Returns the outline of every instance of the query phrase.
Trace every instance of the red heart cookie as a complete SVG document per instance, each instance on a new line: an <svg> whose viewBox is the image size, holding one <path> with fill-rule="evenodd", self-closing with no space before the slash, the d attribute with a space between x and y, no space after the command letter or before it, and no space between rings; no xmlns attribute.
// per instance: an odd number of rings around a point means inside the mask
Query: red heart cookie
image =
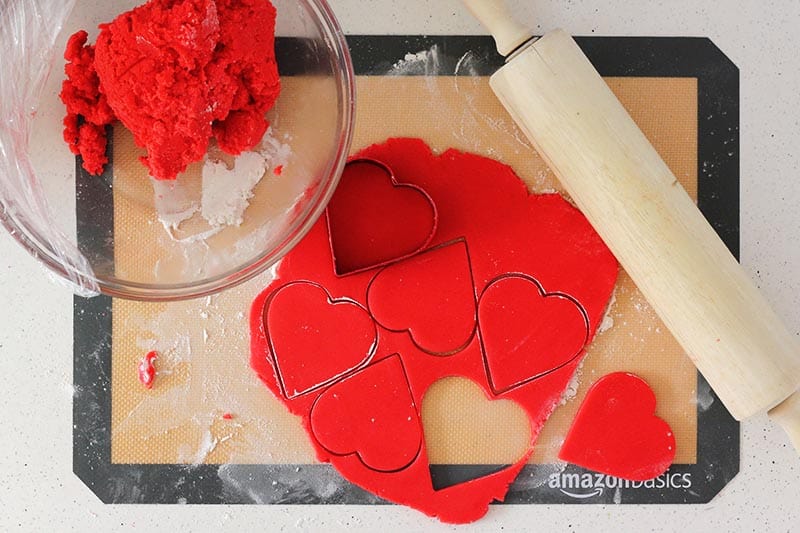
<svg viewBox="0 0 800 533"><path fill-rule="evenodd" d="M366 159L354 159L347 164L334 194L327 208L327 215L334 266L337 274L346 275L381 266L400 260L424 249L432 238L436 230L437 216L435 205L425 191L414 185L397 182L390 169L380 162Z"/></svg>
<svg viewBox="0 0 800 533"><path fill-rule="evenodd" d="M394 355L369 366L335 384L321 394L312 407L310 418L311 430L321 446L332 453L340 456L356 454L367 467L382 472L398 471L408 466L419 455L422 439L422 430L418 414L400 358Z"/></svg>
<svg viewBox="0 0 800 533"><path fill-rule="evenodd" d="M642 481L654 478L665 472L672 463L676 452L675 438L669 425L663 420L655 416L656 398L652 390L644 380L630 373L619 372L604 376L590 388L576 416L559 453L561 459L595 471L634 481Z"/></svg>
<svg viewBox="0 0 800 533"><path fill-rule="evenodd" d="M290 399L319 388L366 364L374 353L377 341L376 327L366 310L354 302L346 299L334 300L322 286L307 282L294 282L277 289L267 304L265 315L265 327L279 380L285 397Z"/></svg>
<svg viewBox="0 0 800 533"><path fill-rule="evenodd" d="M478 311L478 321L489 380L494 391L499 394L562 367L581 353L588 339L588 321L585 311L574 299L561 293L547 293L534 278L516 275L503 276L490 284L481 296Z"/></svg>
<svg viewBox="0 0 800 533"><path fill-rule="evenodd" d="M461 240L425 252L385 268L377 274L369 286L367 296L368 308L377 322L387 329L400 332L408 331L413 341L420 349L435 355L448 355L463 349L473 336L476 322L476 302L466 243Z"/></svg>

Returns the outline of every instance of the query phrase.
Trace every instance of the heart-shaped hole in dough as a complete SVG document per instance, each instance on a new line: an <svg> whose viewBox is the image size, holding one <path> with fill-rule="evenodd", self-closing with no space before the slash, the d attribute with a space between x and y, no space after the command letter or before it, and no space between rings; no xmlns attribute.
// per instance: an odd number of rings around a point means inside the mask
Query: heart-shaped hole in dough
<svg viewBox="0 0 800 533"><path fill-rule="evenodd" d="M528 451L531 444L531 428L527 412L514 401L505 399L491 399L480 386L469 379L461 377L449 377L438 380L429 387L424 396L421 411L424 437L434 490L438 490L497 472L519 461Z"/></svg>

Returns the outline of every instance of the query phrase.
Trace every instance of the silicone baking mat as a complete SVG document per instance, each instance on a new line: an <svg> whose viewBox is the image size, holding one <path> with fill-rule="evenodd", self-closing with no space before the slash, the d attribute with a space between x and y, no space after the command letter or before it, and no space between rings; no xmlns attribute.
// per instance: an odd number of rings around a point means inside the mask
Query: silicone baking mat
<svg viewBox="0 0 800 533"><path fill-rule="evenodd" d="M205 299L165 304L148 304L105 298L75 299L74 470L103 501L119 503L382 503L379 499L344 481L330 466L317 464L299 420L288 414L249 369L247 316L250 302L269 281L267 273L239 287ZM591 347L572 387L539 436L534 456L509 491L506 503L696 503L708 501L738 473L738 427L623 271L604 325ZM353 150L396 136L421 137L436 151L453 148L485 155L511 165L534 193L560 190L557 182L491 93L487 77L502 64L489 37L353 36L349 39L357 76L358 106ZM578 42L732 251L738 254L738 70L709 40L696 38L579 38ZM555 455L585 391L598 377L616 370L636 372L653 386L659 402L657 414L669 422L677 437L677 460L666 474L649 483L630 483L560 463ZM447 484L478 476L490 466L513 463L520 454L520 420L515 414L481 409L481 395L457 382L443 382L425 403L435 421L457 411L475 414L455 434L444 425L425 426L433 482ZM133 214L125 202L108 194L78 167L78 242L114 243L115 269L153 271L158 252L160 227L126 240L110 238ZM107 173L117 191L149 185L128 132L115 128ZM136 379L136 363L149 348L161 353L156 387L146 391ZM293 48L286 39L278 44L279 52ZM484 438L466 446L467 436ZM301 82L285 76L286 84Z"/></svg>

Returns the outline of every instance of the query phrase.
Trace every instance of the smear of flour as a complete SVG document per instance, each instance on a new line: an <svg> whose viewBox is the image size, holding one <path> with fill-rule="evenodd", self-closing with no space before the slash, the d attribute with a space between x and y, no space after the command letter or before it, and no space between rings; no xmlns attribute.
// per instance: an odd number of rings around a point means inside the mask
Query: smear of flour
<svg viewBox="0 0 800 533"><path fill-rule="evenodd" d="M186 444L179 447L178 452L178 462L186 464L202 465L215 449L221 444L234 438L237 430L242 425L234 425L233 430L221 435L215 435L213 429L213 422L198 422L198 424L207 425L203 431L200 441L196 447Z"/></svg>
<svg viewBox="0 0 800 533"><path fill-rule="evenodd" d="M413 53L407 53L404 58L394 63L392 67L387 74L396 76L407 75L414 75L435 76L439 75L441 61L439 47L436 44L429 49Z"/></svg>
<svg viewBox="0 0 800 533"><path fill-rule="evenodd" d="M566 469L566 463L558 463L549 464L537 464L535 468L530 468L523 470L521 474L515 479L514 483L515 489L522 491L535 489L543 486L554 476L560 475Z"/></svg>
<svg viewBox="0 0 800 533"><path fill-rule="evenodd" d="M513 121L505 115L490 115L478 108L474 101L474 97L468 92L462 93L461 88L464 84L484 83L481 74L487 74L486 59L469 49L460 57L455 66L453 81L457 93L464 94L463 109L461 115L461 134L466 136L465 126L485 128L487 126L491 129L504 135L510 136L521 149L530 149L530 144Z"/></svg>
<svg viewBox="0 0 800 533"><path fill-rule="evenodd" d="M134 352L159 351L157 370L159 377L156 387L141 395L137 403L123 406L112 421L112 434L122 442L137 442L144 446L153 446L152 441L179 432L185 437L176 444L173 452L178 462L190 465L203 463L223 456L235 462L250 462L264 459L264 446L275 448L282 422L264 415L264 406L258 399L269 394L249 367L249 358L241 356L249 345L249 324L247 312L241 310L241 301L250 301L255 294L273 279L269 271L254 280L214 296L202 299L168 303L160 312L144 315L136 313L124 319L131 322L126 328L136 332ZM287 453L295 458L286 461L302 462L314 452L309 449L298 448ZM280 415L293 422L292 415L281 410ZM229 421L224 418L225 413L233 413L235 418ZM136 370L132 364L129 370L133 376Z"/></svg>
<svg viewBox="0 0 800 533"><path fill-rule="evenodd" d="M283 141L279 140L270 127L265 136L262 140L260 153L265 159L267 164L267 168L273 170L279 167L283 167L289 163L292 155L292 150L289 142L292 138L287 134L283 134Z"/></svg>
<svg viewBox="0 0 800 533"><path fill-rule="evenodd" d="M478 62L480 61L476 54L473 51L469 50L457 61L454 73L457 76L461 75L478 76L479 74Z"/></svg>
<svg viewBox="0 0 800 533"><path fill-rule="evenodd" d="M584 361L582 360L576 369L566 387L562 393L559 403L559 405L564 405L576 397L580 385Z"/></svg>
<svg viewBox="0 0 800 533"><path fill-rule="evenodd" d="M219 148L211 147L203 165L198 165L172 182L153 182L156 217L165 230L155 236L159 256L153 267L152 278L169 283L187 282L227 273L256 258L278 243L277 239L296 218L296 205L306 197L312 172L305 161L298 159L292 148L293 138L289 133L280 131L277 118L273 122L277 129L270 128L256 149L233 158L224 155ZM254 195L258 195L258 210L247 216Z"/></svg>
<svg viewBox="0 0 800 533"><path fill-rule="evenodd" d="M601 323L597 330L597 334L601 334L606 332L614 326L614 320L611 314L611 311L616 302L616 288L612 293L611 297L608 303Z"/></svg>
<svg viewBox="0 0 800 533"><path fill-rule="evenodd" d="M441 129L447 134L454 134L468 150L502 160L501 155L492 146L487 147L481 137L474 135L474 131L495 130L500 138L511 140L517 153L531 149L531 145L509 117L499 117L488 113L475 100L473 88L486 83L486 78L494 70L485 57L471 50L463 54L454 65L435 44L429 49L406 53L404 57L392 64L385 74L389 76L423 76L430 96L419 104L422 112L434 114L440 118ZM444 98L440 88L442 80L452 80L453 86L458 98Z"/></svg>
<svg viewBox="0 0 800 533"><path fill-rule="evenodd" d="M228 226L240 226L255 189L267 172L272 171L289 163L292 153L290 145L276 138L270 127L256 150L244 152L234 158L232 166L228 166L225 162L206 155L202 170L202 185L199 192L193 190L182 181L181 177L172 181L160 181L151 178L155 195L155 205L158 218L173 239L180 242L191 243L206 239ZM193 218L198 212L210 226L205 230L186 237L178 238L175 233L183 223Z"/></svg>
<svg viewBox="0 0 800 533"><path fill-rule="evenodd" d="M261 143L259 151L245 152L236 157L233 168L229 168L224 162L206 159L202 172L202 203L201 212L204 219L214 227L225 226L239 226L243 221L243 216L253 195L253 190L268 171L284 167L288 163L291 156L291 147L275 138L270 128Z"/></svg>
<svg viewBox="0 0 800 533"><path fill-rule="evenodd" d="M188 334L172 332L172 334L145 339L137 339L137 345L143 352L156 351L159 353L159 366L166 368L173 367L179 363L184 362L190 362L192 353L191 340Z"/></svg>
<svg viewBox="0 0 800 533"><path fill-rule="evenodd" d="M177 230L182 222L190 219L199 209L199 205L189 189L179 180L157 180L151 177L151 181L154 191L154 201L159 220L164 226L167 231Z"/></svg>
<svg viewBox="0 0 800 533"><path fill-rule="evenodd" d="M237 157L233 167L229 168L223 161L217 161L205 160L202 171L202 190L201 213L204 219L213 227L239 225L243 222L243 216L253 195L253 189L260 182L266 171L267 163L265 157L257 152L244 152Z"/></svg>

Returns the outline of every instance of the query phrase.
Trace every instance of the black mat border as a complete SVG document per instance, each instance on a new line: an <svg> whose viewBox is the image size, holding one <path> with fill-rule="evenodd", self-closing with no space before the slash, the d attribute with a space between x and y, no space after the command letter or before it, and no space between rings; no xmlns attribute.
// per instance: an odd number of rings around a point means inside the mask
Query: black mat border
<svg viewBox="0 0 800 533"><path fill-rule="evenodd" d="M74 346L73 471L104 503L193 503L372 504L386 502L344 481L335 492L321 496L313 490L297 489L298 477L333 479L338 477L330 465L237 465L238 474L253 480L261 493L234 489L223 481L225 465L156 465L111 463L111 298L103 296L89 299L74 297ZM698 205L735 256L739 255L739 73L737 67L707 38L587 37L575 39L603 76L654 77L692 77L698 79ZM689 475L696 484L689 488L662 487L617 489L614 480L596 478L593 488L568 487L570 492L585 496L577 498L549 485L547 473L553 466L527 465L506 496L506 503L704 503L710 501L739 471L740 428L698 373L698 392L712 394L713 401L709 409L698 412L698 464L671 466L670 474ZM486 75L503 64L490 38L481 36L347 36L357 75L383 75L410 50L438 48L441 72L454 72L457 60L470 50L488 63ZM77 220L79 244L99 239L106 243L113 243L113 206L106 188L92 186L94 178L85 174L77 162ZM431 467L441 475L460 475L472 468L468 465L438 465ZM278 39L278 53L293 53L303 46L294 39ZM587 475L587 471L569 465L559 476L561 480Z"/></svg>

